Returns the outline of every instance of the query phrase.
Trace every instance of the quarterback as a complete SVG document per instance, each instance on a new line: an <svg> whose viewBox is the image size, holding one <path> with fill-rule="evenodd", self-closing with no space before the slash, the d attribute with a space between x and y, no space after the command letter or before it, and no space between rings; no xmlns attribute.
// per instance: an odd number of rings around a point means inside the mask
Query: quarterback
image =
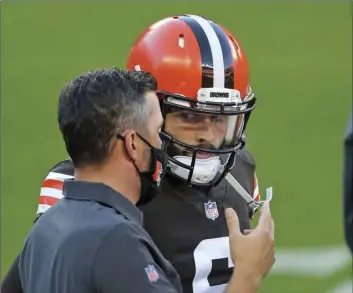
<svg viewBox="0 0 353 293"><path fill-rule="evenodd" d="M181 15L164 19L148 27L136 40L127 59L127 69L148 71L157 79L158 85L157 93L165 122L160 135L169 160L168 171L161 187L162 195L145 205L141 203L140 208L143 212L145 227L163 254L173 265L181 277L184 293L223 293L232 272L233 264L230 256L227 223L223 212L226 207L232 207L237 212L242 230L250 229L250 222L260 197L253 158L245 147L245 130L251 113L255 106L255 96L249 84L249 70L245 54L240 44L230 32L215 22L196 15ZM71 161L67 159L56 164L50 171L43 182L40 193L37 218L63 197L62 192L63 180L74 177L74 168Z"/></svg>

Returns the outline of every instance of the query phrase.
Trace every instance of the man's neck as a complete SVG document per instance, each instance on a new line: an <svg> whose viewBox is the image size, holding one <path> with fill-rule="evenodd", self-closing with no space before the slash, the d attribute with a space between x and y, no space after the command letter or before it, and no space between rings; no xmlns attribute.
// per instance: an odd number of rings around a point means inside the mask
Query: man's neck
<svg viewBox="0 0 353 293"><path fill-rule="evenodd" d="M112 168L108 166L100 166L98 167L91 167L79 168L75 169L75 180L102 183L110 187L124 196L130 200L135 205L140 196L140 179L135 169L132 170L128 167L124 168Z"/></svg>

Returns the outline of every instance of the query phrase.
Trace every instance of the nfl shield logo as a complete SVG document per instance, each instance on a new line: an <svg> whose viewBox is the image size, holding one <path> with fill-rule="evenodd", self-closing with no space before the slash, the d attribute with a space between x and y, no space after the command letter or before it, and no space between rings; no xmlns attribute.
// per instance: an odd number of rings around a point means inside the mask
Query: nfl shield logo
<svg viewBox="0 0 353 293"><path fill-rule="evenodd" d="M157 271L154 266L155 265L148 265L145 269L145 271L147 275L150 282L157 282L157 281L159 278L158 272Z"/></svg>
<svg viewBox="0 0 353 293"><path fill-rule="evenodd" d="M216 202L213 202L209 200L206 204L205 202L204 205L206 217L214 221L214 220L218 218L219 215L217 206Z"/></svg>

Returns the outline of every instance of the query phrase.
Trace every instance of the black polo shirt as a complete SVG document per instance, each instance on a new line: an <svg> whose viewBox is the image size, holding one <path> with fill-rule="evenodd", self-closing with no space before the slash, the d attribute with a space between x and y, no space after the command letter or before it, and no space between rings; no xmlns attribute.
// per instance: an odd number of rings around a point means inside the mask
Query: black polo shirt
<svg viewBox="0 0 353 293"><path fill-rule="evenodd" d="M104 184L78 181L66 181L64 185L64 198L42 215L33 227L26 240L20 256L19 271L24 293L84 293L89 292L112 293L181 293L181 287L179 277L170 263L163 257L146 231L142 228L142 214L128 199Z"/></svg>

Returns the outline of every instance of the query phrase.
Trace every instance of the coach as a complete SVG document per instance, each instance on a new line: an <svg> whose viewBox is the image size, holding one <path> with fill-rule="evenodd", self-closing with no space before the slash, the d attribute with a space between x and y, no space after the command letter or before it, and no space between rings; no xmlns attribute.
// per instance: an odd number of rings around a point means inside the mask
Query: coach
<svg viewBox="0 0 353 293"><path fill-rule="evenodd" d="M344 224L346 240L349 247L353 254L353 133L352 126L353 122L352 119L353 113L352 113L348 124L344 144L344 196L343 204L344 214Z"/></svg>
<svg viewBox="0 0 353 293"><path fill-rule="evenodd" d="M163 120L156 92L156 80L148 73L123 71L115 69L104 69L82 74L63 89L59 99L58 121L67 151L75 167L75 179L64 183L64 198L40 217L28 235L21 252L18 268L21 285L19 289L26 293L119 293L181 293L181 286L178 274L167 260L166 261L142 226L143 217L135 205L148 203L157 193L166 165L165 153L161 149L159 133ZM241 235L238 217L231 208L226 211L232 258L237 264L225 293L255 293L264 277L274 263L274 226L267 201L262 208L258 226L247 236ZM15 283L15 277L10 279Z"/></svg>
<svg viewBox="0 0 353 293"><path fill-rule="evenodd" d="M19 271L24 293L142 292L155 292L172 293L180 291L179 277L174 269L163 257L142 227L142 215L134 205L138 202L146 202L151 199L159 181L154 175L161 176L165 165L164 156L160 148L159 130L163 122L157 97L154 92L156 84L154 79L149 75L141 72L140 83L130 82L134 73L112 69L87 72L75 79L63 89L59 99L58 122L68 153L74 164L76 181L67 181L64 185L65 198L38 219L26 240L20 256Z"/></svg>

